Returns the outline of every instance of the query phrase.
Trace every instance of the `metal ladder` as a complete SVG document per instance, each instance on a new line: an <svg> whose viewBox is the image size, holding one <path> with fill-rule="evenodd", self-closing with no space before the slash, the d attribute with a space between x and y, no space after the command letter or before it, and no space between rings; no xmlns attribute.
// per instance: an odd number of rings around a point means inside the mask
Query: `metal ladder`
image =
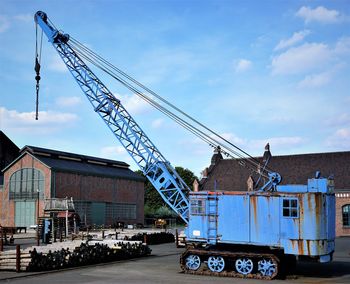
<svg viewBox="0 0 350 284"><path fill-rule="evenodd" d="M216 194L215 195L211 194L209 195L208 193L207 200L207 216L208 220L207 237L208 243L211 244L215 245L217 243L218 237L217 231L218 221L218 198Z"/></svg>

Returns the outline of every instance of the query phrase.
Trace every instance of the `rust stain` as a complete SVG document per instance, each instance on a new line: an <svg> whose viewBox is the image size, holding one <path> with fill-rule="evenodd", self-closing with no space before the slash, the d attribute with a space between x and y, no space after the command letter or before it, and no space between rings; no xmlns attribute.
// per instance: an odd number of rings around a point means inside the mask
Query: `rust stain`
<svg viewBox="0 0 350 284"><path fill-rule="evenodd" d="M299 239L302 239L304 234L303 233L304 215L304 206L303 197L302 195L298 195L299 207L299 218L295 219L298 223L297 225L298 227L298 231Z"/></svg>
<svg viewBox="0 0 350 284"><path fill-rule="evenodd" d="M313 194L309 193L307 194L306 195L308 206L309 211L312 212L313 208L312 204L312 200Z"/></svg>
<svg viewBox="0 0 350 284"><path fill-rule="evenodd" d="M295 246L296 242L295 240L291 240L291 243L293 251L295 250Z"/></svg>
<svg viewBox="0 0 350 284"><path fill-rule="evenodd" d="M298 242L298 251L299 255L304 255L304 252L303 241L301 240L296 241Z"/></svg>
<svg viewBox="0 0 350 284"><path fill-rule="evenodd" d="M320 223L320 219L322 214L322 195L320 194L316 194L315 197L315 212L317 231L318 231Z"/></svg>
<svg viewBox="0 0 350 284"><path fill-rule="evenodd" d="M255 196L250 196L251 206L252 204L254 217L254 221L257 225L257 197Z"/></svg>
<svg viewBox="0 0 350 284"><path fill-rule="evenodd" d="M306 240L307 248L307 255L310 255L311 253L310 241L311 242L310 240Z"/></svg>

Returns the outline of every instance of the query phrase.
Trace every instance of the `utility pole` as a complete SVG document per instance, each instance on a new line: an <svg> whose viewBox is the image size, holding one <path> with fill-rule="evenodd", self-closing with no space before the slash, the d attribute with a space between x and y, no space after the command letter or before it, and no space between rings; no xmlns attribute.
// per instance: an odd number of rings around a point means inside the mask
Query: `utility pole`
<svg viewBox="0 0 350 284"><path fill-rule="evenodd" d="M39 206L40 192L38 188L37 191L37 237L36 235L37 241L37 246L41 245L40 244L39 231Z"/></svg>
<svg viewBox="0 0 350 284"><path fill-rule="evenodd" d="M68 208L69 210L68 203L68 197L66 197L66 238L68 238Z"/></svg>

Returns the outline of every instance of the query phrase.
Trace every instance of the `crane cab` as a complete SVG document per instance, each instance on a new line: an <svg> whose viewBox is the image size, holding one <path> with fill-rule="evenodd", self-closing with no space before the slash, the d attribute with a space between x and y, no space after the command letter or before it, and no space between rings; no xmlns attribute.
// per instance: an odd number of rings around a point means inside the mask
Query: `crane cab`
<svg viewBox="0 0 350 284"><path fill-rule="evenodd" d="M190 217L186 234L188 242L199 243L210 245L229 245L254 246L258 248L276 249L285 254L312 258L324 262L331 261L334 250L335 228L335 205L334 184L332 179L320 178L308 179L307 185L278 185L276 191L272 192L255 191L251 192L194 192L190 194Z"/></svg>

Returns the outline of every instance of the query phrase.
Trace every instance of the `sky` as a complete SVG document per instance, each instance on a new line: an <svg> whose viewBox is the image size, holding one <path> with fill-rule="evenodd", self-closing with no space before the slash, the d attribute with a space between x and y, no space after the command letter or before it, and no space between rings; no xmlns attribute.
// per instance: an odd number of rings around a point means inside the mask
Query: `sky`
<svg viewBox="0 0 350 284"><path fill-rule="evenodd" d="M346 151L350 150L350 4L348 0L321 1L234 1L180 0L158 1L143 0L115 1L109 0L61 1L38 1L0 0L0 129L20 148L29 145L128 162L133 170L139 169L95 112L52 46L44 36L42 52L39 104L39 120L35 121L35 75L34 68L36 35L33 17L36 11L43 10L57 28L72 36L157 93L253 156L262 156L266 142L270 143L272 155L282 155ZM197 175L210 164L213 149L129 92L121 85L98 73L99 77L122 103L159 150L172 165L190 169Z"/></svg>

